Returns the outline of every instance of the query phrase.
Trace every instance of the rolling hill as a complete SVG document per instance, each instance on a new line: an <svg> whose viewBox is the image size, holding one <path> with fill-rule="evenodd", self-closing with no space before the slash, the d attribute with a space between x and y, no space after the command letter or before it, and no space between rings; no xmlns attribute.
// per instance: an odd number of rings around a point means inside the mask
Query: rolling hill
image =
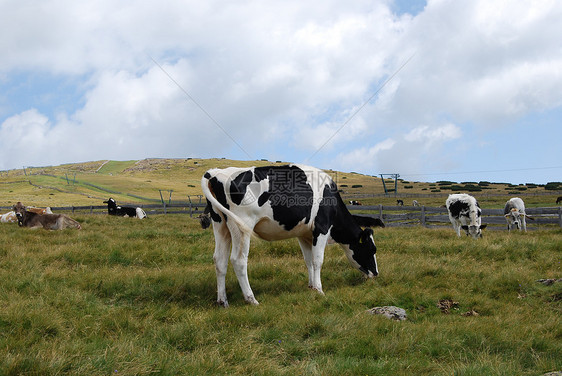
<svg viewBox="0 0 562 376"><path fill-rule="evenodd" d="M187 158L185 159L149 159L125 161L106 160L4 171L0 173L0 207L8 207L20 201L27 205L44 206L99 205L109 197L113 197L120 203L156 203L161 201L186 202L189 196L201 195L200 178L207 169L232 166L247 167L286 163L262 160L250 161L238 161L226 159L207 159ZM506 197L518 195L530 196L525 200L528 206L552 206L562 187L562 183L550 183L545 186L529 184L515 186L505 183L481 182L412 182L399 179L397 185L397 194L393 190L385 197L382 178L351 172L328 171L337 183L344 198L360 200L363 204L396 204L396 198L402 198L407 206L415 199L428 206L441 206L447 194L457 192L467 192L482 197L478 200L492 206L502 206ZM387 189L395 189L395 180L385 179Z"/></svg>

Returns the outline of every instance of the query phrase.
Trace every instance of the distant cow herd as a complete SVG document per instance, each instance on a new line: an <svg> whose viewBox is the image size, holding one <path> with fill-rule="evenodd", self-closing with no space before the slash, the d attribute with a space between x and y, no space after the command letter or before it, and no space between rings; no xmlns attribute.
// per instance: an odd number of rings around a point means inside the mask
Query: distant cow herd
<svg viewBox="0 0 562 376"><path fill-rule="evenodd" d="M269 241L297 238L308 272L308 287L323 295L320 276L326 244L336 243L340 245L351 265L370 278L379 274L373 228L386 226L382 221L368 216L352 215L341 197L334 181L324 171L308 166L292 164L283 166L213 169L207 171L201 179L201 188L208 204L200 217L201 225L204 229L212 225L215 239L214 259L217 282L217 303L221 306L228 307L225 280L229 260L233 267L245 301L254 305L258 304L250 285L247 273L247 264L251 238L255 237ZM17 222L20 227L36 229L61 230L68 228L81 229L81 224L67 215L53 213L50 208L26 207L19 201L11 211L0 216L0 222ZM451 225L459 238L463 232L476 239L481 237L486 225L481 223L482 211L476 199L469 194L450 194L445 203ZM533 220L526 212L523 200L516 197L506 201L504 211L508 232L515 228L526 232L526 219ZM109 198L106 203L108 215L144 219L147 215L141 207L119 206L113 198ZM348 205L362 205L360 201L352 200ZM413 199L412 206L419 206L419 202ZM397 205L404 206L404 201L399 199ZM562 197L558 197L557 204L562 202Z"/></svg>
<svg viewBox="0 0 562 376"><path fill-rule="evenodd" d="M54 214L50 207L41 208L26 206L19 202L15 204L10 212L0 215L0 223L13 223L17 222L20 227L25 227L33 229L43 228L49 230L62 230L68 228L82 229L80 223L64 214ZM109 198L108 201L104 201L108 206L108 214L123 217L133 217L141 219L148 217L141 207L118 206L113 198Z"/></svg>

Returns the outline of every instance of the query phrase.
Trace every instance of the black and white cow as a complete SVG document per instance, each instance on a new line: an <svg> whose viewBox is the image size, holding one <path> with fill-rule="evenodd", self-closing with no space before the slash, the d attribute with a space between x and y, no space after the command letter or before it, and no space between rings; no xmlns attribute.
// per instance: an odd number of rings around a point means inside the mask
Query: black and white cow
<svg viewBox="0 0 562 376"><path fill-rule="evenodd" d="M217 304L228 307L225 284L229 255L245 300L251 304L258 305L249 283L247 273L247 264L251 235L270 241L297 237L308 271L309 278L308 287L323 294L320 276L325 247L329 240L333 240L341 245L350 263L370 278L378 275L375 244L372 230L360 227L385 226L380 219L351 215L338 193L337 187L328 174L316 168L291 164L292 165L242 168L213 169L206 172L201 181L202 189L208 203L206 211L210 213L215 239L214 257L217 279ZM201 219L202 225L209 224L208 220Z"/></svg>
<svg viewBox="0 0 562 376"><path fill-rule="evenodd" d="M514 227L520 230L520 232L522 228L526 233L526 218L533 220L535 219L526 214L525 207L523 200L517 197L507 200L504 210L504 215L507 221L508 232Z"/></svg>
<svg viewBox="0 0 562 376"><path fill-rule="evenodd" d="M487 225L481 225L481 209L476 199L468 194L451 194L446 201L446 206L448 210L450 220L454 229L459 237L461 228L466 231L467 236L470 235L474 238L482 237L482 231Z"/></svg>
<svg viewBox="0 0 562 376"><path fill-rule="evenodd" d="M127 217L136 217L140 219L147 217L147 216L143 209L139 207L118 206L113 198L107 199L109 200L102 202L108 204L108 214L111 215Z"/></svg>

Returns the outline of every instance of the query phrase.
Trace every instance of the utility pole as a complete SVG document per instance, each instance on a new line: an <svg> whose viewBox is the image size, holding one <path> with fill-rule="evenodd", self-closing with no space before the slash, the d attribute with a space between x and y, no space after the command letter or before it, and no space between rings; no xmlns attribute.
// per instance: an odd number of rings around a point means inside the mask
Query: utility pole
<svg viewBox="0 0 562 376"><path fill-rule="evenodd" d="M380 174L383 185L384 190L386 195L388 194L388 190L385 183L384 178L384 176L388 176L392 178L394 178L395 185L394 192L396 197L397 193L397 181L400 176L400 175L396 173L394 174Z"/></svg>

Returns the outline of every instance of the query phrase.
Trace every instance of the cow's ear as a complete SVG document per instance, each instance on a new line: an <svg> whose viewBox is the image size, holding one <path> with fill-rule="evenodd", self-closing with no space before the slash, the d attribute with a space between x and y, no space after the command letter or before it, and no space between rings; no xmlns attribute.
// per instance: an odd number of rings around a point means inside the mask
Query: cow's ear
<svg viewBox="0 0 562 376"><path fill-rule="evenodd" d="M505 214L504 217L506 218L508 218L512 215L508 214Z"/></svg>
<svg viewBox="0 0 562 376"><path fill-rule="evenodd" d="M485 229L487 226L487 224L484 224L480 226L480 229Z"/></svg>
<svg viewBox="0 0 562 376"><path fill-rule="evenodd" d="M360 238L360 243L364 243L368 241L373 234L373 230L369 228L365 228L361 233Z"/></svg>
<svg viewBox="0 0 562 376"><path fill-rule="evenodd" d="M466 231L468 230L468 226L466 225L464 225L460 227L462 228L462 229Z"/></svg>
<svg viewBox="0 0 562 376"><path fill-rule="evenodd" d="M366 216L352 215L356 224L360 226L361 227L382 227L384 228L385 226L382 220L378 218L375 218Z"/></svg>

